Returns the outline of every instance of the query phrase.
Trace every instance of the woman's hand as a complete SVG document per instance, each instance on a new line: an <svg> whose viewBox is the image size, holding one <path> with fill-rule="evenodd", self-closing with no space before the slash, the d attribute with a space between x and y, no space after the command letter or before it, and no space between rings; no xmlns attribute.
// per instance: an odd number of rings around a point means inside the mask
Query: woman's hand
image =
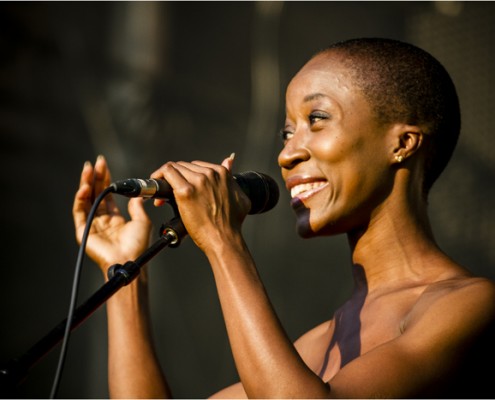
<svg viewBox="0 0 495 400"><path fill-rule="evenodd" d="M206 253L216 244L239 236L242 223L250 208L250 201L241 189L235 182L230 172L233 162L232 156L223 161L221 165L197 161L191 163L181 162L168 162L151 174L151 178L158 179L165 179L173 188L175 200L177 204L181 219L189 234L199 248ZM164 204L163 200L154 200L157 206Z"/></svg>
<svg viewBox="0 0 495 400"><path fill-rule="evenodd" d="M151 223L144 209L142 198L132 198L128 204L128 209L131 220L127 221L121 214L110 193L101 202L95 214L90 231L86 251L90 258L96 262L105 275L109 266L135 259L146 249L149 244L151 228ZM94 200L111 182L110 172L103 156L99 156L93 168L90 162L85 162L81 175L79 188L75 196L73 207L73 215L76 233L76 239L80 245L88 216Z"/></svg>

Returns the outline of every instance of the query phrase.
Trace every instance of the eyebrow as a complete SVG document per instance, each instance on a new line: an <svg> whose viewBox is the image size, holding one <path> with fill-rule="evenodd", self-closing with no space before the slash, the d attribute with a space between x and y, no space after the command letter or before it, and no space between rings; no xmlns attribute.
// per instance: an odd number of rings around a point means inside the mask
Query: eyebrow
<svg viewBox="0 0 495 400"><path fill-rule="evenodd" d="M329 97L322 93L312 93L314 94L310 94L304 97L303 102L308 102L324 97L326 98Z"/></svg>

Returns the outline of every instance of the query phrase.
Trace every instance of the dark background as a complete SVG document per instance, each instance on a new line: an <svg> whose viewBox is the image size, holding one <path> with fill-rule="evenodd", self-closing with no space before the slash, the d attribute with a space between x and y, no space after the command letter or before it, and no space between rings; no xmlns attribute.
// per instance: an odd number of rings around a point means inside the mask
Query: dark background
<svg viewBox="0 0 495 400"><path fill-rule="evenodd" d="M273 304L292 339L331 316L336 307L348 296L351 286L348 251L345 237L304 240L295 235L294 220L276 163L281 144L276 133L283 125L283 93L289 80L312 54L336 40L362 36L381 36L409 41L431 52L448 68L458 88L463 112L462 136L452 161L430 196L430 213L438 242L453 258L478 274L495 278L494 186L495 162L493 147L494 105L495 5L490 2L199 2L1 2L0 7L0 142L2 257L0 286L0 363L22 354L66 316L77 250L70 213L83 162L104 153L116 179L146 176L168 160L203 160L217 162L236 151L236 171L257 170L275 176L283 191L279 205L271 213L249 217L244 230ZM164 250L150 264L154 330L159 356L176 397L203 398L237 380L211 273L204 257L187 239L179 248ZM107 398L105 311L103 307L73 333L59 394L63 398ZM48 398L59 352L59 346L33 368L18 392L21 398ZM103 284L100 272L88 259L84 266L79 298L82 302ZM156 228L171 217L170 210L149 207Z"/></svg>

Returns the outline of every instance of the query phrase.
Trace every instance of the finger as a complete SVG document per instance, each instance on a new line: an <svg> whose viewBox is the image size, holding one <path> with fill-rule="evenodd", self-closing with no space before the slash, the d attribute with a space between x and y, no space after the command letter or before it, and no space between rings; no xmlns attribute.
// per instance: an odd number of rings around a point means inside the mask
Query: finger
<svg viewBox="0 0 495 400"><path fill-rule="evenodd" d="M79 186L83 186L81 185L86 184L92 185L93 179L93 175L94 171L92 165L90 161L86 161L83 166L83 168L81 174Z"/></svg>
<svg viewBox="0 0 495 400"><path fill-rule="evenodd" d="M216 171L220 171L223 167L219 164L216 164L199 160L194 161L190 162L192 163L178 162L179 165L183 165L192 169L193 170L198 170L199 172L200 168L203 168L212 169Z"/></svg>
<svg viewBox="0 0 495 400"><path fill-rule="evenodd" d="M198 174L207 175L207 176L213 172L219 172L222 168L220 165L202 161L198 161L188 162L180 161L175 164L178 171L184 176L187 180L190 176L193 180Z"/></svg>
<svg viewBox="0 0 495 400"><path fill-rule="evenodd" d="M168 180L168 173L174 173L179 170L188 175L190 172L203 173L207 170L203 169L206 168L213 169L221 167L218 165L201 161L188 162L182 161L177 162L168 162L152 173L150 176L153 179L163 179Z"/></svg>
<svg viewBox="0 0 495 400"><path fill-rule="evenodd" d="M74 217L78 216L76 227L81 224L81 220L84 224L88 213L89 213L91 193L91 185L83 184L76 193L73 206L73 211Z"/></svg>
<svg viewBox="0 0 495 400"><path fill-rule="evenodd" d="M89 212L88 204L90 204L91 192L91 187L88 185L83 185L78 191L74 202L73 211L73 219L76 232L76 239L81 240L82 236L82 232L86 225L87 219Z"/></svg>
<svg viewBox="0 0 495 400"><path fill-rule="evenodd" d="M165 179L170 185L174 191L180 186L189 184L182 174L176 169L179 167L176 163L172 162L168 162L162 166L151 174L150 177L153 179ZM154 199L153 206L160 206L164 205L167 201L160 199Z"/></svg>
<svg viewBox="0 0 495 400"><path fill-rule="evenodd" d="M202 167L210 168L216 171L221 174L223 173L223 169L225 169L230 172L232 171L232 168L235 156L235 153L231 153L231 155L225 159L224 159L220 165L210 163L202 161L194 161L190 164L195 165Z"/></svg>
<svg viewBox="0 0 495 400"><path fill-rule="evenodd" d="M231 153L231 155L222 161L221 165L231 172L232 172L233 162L234 164L235 153Z"/></svg>
<svg viewBox="0 0 495 400"><path fill-rule="evenodd" d="M167 182L169 179L173 179L177 181L178 184L183 183L188 181L178 172L178 168L185 170L188 163L182 162L182 167L179 162L168 162L162 166L151 174L150 177L153 179L165 179ZM172 182L168 182L171 184L172 187Z"/></svg>
<svg viewBox="0 0 495 400"><path fill-rule="evenodd" d="M103 181L104 187L104 188L108 187L111 183L111 175L110 170L107 163L105 158L102 156L104 162L105 168L105 173Z"/></svg>
<svg viewBox="0 0 495 400"><path fill-rule="evenodd" d="M166 202L168 201L161 199L154 199L153 205L157 207L160 207L168 203Z"/></svg>
<svg viewBox="0 0 495 400"><path fill-rule="evenodd" d="M110 183L110 172L109 172L105 157L103 155L99 155L95 163L94 172L94 194L96 198Z"/></svg>
<svg viewBox="0 0 495 400"><path fill-rule="evenodd" d="M232 179L232 169L235 153L232 153L230 156L223 160L220 165L214 164L209 163L201 161L193 161L190 168L200 173L204 173L212 179L213 179L215 183L222 181L226 178L227 180ZM198 169L196 170L195 167L207 168L203 171ZM210 175L209 175L212 171L216 172Z"/></svg>
<svg viewBox="0 0 495 400"><path fill-rule="evenodd" d="M146 223L150 223L151 222L148 215L145 210L144 205L144 199L139 197L137 198L131 198L128 203L128 209L129 215L132 220L146 222Z"/></svg>
<svg viewBox="0 0 495 400"><path fill-rule="evenodd" d="M90 205L91 201L93 170L91 163L88 160L84 165L81 173L80 184L74 199L73 210L87 210Z"/></svg>
<svg viewBox="0 0 495 400"><path fill-rule="evenodd" d="M204 186L208 182L212 183L216 186L226 175L227 170L220 165L202 161L193 161L192 163L182 162L176 162L176 168L186 180L196 187Z"/></svg>
<svg viewBox="0 0 495 400"><path fill-rule="evenodd" d="M116 203L112 194L113 193L108 193L103 201L102 209L104 206L104 212L113 215L120 215L120 211Z"/></svg>
<svg viewBox="0 0 495 400"><path fill-rule="evenodd" d="M180 162L175 163L174 166L190 184L191 188L186 189L185 195L189 195L192 188L197 188L202 191L208 186L217 191L219 187L225 184L229 187L229 182L232 178L229 170L225 166L202 161L193 161L192 163Z"/></svg>
<svg viewBox="0 0 495 400"><path fill-rule="evenodd" d="M221 164L215 164L207 162L201 161L194 161L190 163L186 163L180 162L177 164L183 165L192 171L205 174L209 176L215 177L215 180L224 175L229 176L233 165L235 153L232 153L229 157L223 160ZM213 170L218 174L209 175ZM224 174L226 170L230 173Z"/></svg>
<svg viewBox="0 0 495 400"><path fill-rule="evenodd" d="M95 198L105 189L110 186L111 182L111 174L106 161L105 157L103 155L99 155L97 159L95 164L94 193ZM113 193L108 193L102 201L98 208L97 213L98 215L107 214L116 215L120 215L120 211L114 199Z"/></svg>
<svg viewBox="0 0 495 400"><path fill-rule="evenodd" d="M110 185L111 181L111 175L105 158L103 155L99 155L97 158L94 169L93 192L93 202L100 195L102 191ZM98 206L96 213L96 215L103 215L108 214L117 215L121 214L113 199L113 196L110 194L104 198Z"/></svg>
<svg viewBox="0 0 495 400"><path fill-rule="evenodd" d="M73 206L73 218L76 231L76 237L80 240L82 236L82 232L86 224L88 214L91 207L92 187L92 183L93 169L90 162L86 162L81 173L80 185L75 195Z"/></svg>
<svg viewBox="0 0 495 400"><path fill-rule="evenodd" d="M218 173L217 177L220 181L222 178L223 172L228 171L226 176L231 178L231 182L234 180L231 173L235 157L235 153L231 153L231 155L222 161L221 165L217 166L213 164L205 163L200 161L196 161L191 164L200 166L213 167ZM240 196L247 198L244 192L240 190ZM233 188L229 184L227 181L228 188ZM249 210L250 206L247 206L248 210ZM240 189L238 186L236 190ZM247 202L243 200L244 204ZM239 194L235 196L239 197ZM236 201L239 202L239 200Z"/></svg>

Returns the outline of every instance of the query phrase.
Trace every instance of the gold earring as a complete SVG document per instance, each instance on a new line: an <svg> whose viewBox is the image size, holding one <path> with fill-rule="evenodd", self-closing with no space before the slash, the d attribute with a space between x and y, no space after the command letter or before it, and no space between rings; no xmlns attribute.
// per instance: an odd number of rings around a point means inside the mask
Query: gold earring
<svg viewBox="0 0 495 400"><path fill-rule="evenodd" d="M397 155L395 158L398 163L401 163L404 159L405 158L401 155Z"/></svg>

